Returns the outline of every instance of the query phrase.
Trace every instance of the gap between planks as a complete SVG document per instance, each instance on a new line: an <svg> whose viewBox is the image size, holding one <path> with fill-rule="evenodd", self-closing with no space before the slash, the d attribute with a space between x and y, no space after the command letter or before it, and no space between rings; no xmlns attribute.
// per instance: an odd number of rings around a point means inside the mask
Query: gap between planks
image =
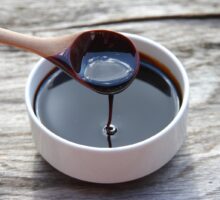
<svg viewBox="0 0 220 200"><path fill-rule="evenodd" d="M135 17L126 19L112 20L107 21L90 23L86 24L86 23L78 25L71 25L56 27L48 29L39 29L38 32L42 32L46 30L49 31L53 31L67 29L83 28L88 27L93 27L105 25L109 25L120 24L129 23L153 21L157 21L176 20L197 20L216 19L220 19L220 13L212 13L210 14L195 14L171 15L154 16L140 17Z"/></svg>

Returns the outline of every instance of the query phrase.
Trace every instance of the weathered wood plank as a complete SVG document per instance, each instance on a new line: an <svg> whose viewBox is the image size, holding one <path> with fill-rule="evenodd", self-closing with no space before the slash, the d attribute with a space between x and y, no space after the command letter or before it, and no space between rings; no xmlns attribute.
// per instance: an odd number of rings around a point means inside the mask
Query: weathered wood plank
<svg viewBox="0 0 220 200"><path fill-rule="evenodd" d="M160 0L128 0L124 1L112 0L85 0L79 1L51 0L43 3L38 1L28 0L1 0L0 26L22 31L31 31L62 29L78 26L95 25L101 23L111 23L137 19L160 18L171 16L179 16L216 15L220 15L220 4L219 0L189 0L185 1L173 0L166 1Z"/></svg>
<svg viewBox="0 0 220 200"><path fill-rule="evenodd" d="M68 177L55 170L50 166L38 155L33 144L29 130L28 121L25 110L23 94L26 79L29 72L38 57L30 54L13 50L10 48L0 48L0 66L1 70L0 77L0 156L0 199L120 199L148 199L162 200L168 199L173 200L198 199L211 200L220 198L220 184L219 180L220 170L219 166L220 156L220 136L219 132L220 124L220 66L220 40L218 36L220 33L220 27L219 20L182 20L178 21L172 20L167 21L126 23L106 26L100 26L97 28L108 28L120 31L136 33L153 39L161 43L173 51L183 62L189 74L191 87L191 101L188 130L189 134L187 141L175 158L164 167L157 172L142 179L129 183L113 185L99 185L82 182ZM50 31L43 31L35 34L44 36L57 34ZM78 31L80 29L71 29L69 30L60 30L59 34Z"/></svg>

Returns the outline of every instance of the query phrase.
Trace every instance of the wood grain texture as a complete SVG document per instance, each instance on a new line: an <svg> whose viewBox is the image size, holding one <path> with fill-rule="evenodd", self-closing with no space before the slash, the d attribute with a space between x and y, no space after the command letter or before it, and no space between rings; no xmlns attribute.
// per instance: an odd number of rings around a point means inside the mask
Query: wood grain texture
<svg viewBox="0 0 220 200"><path fill-rule="evenodd" d="M28 0L1 0L1 15L0 22L1 26L7 27L12 29L24 31L28 30L37 31L64 29L83 26L89 26L99 24L111 23L136 20L141 19L170 17L183 16L189 16L206 15L211 16L220 14L220 2L217 0L189 0L185 1L173 0L166 1L160 0L127 0L123 1L113 0L81 0L83 1L48 0L46 4L38 1Z"/></svg>
<svg viewBox="0 0 220 200"><path fill-rule="evenodd" d="M1 0L0 25L6 27L41 36L56 35L75 32L86 29L88 27L77 28L78 25L93 24L95 28L102 28L138 34L158 41L175 53L183 63L189 75L191 89L190 106L188 125L188 138L179 152L168 164L158 171L139 180L123 184L107 185L85 183L63 175L46 163L36 151L32 140L24 103L24 89L28 74L40 57L8 47L0 47L0 200L10 199L14 200L47 199L127 199L178 200L198 199L207 200L216 200L220 199L220 103L220 34L219 1L176 1L172 0L167 2L157 0L152 2L140 0L132 1L54 1L50 1L46 4L29 0L19 1ZM183 15L187 16L204 14L214 16L201 19L195 18L175 18L163 20L147 20L151 16L159 16L163 18L169 15ZM94 24L108 21L112 23L96 26ZM145 16L146 20L131 20L134 18L142 18ZM130 22L123 22L124 19L131 19ZM113 22L122 20L120 24ZM71 13L68 17L67 13Z"/></svg>

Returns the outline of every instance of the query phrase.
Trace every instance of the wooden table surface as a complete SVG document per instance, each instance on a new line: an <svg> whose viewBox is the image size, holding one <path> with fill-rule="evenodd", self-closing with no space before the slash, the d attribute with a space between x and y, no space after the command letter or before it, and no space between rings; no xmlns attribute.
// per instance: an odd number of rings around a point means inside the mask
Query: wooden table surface
<svg viewBox="0 0 220 200"><path fill-rule="evenodd" d="M190 80L191 91L188 127L188 137L181 149L171 161L155 173L138 180L121 184L107 185L86 183L66 176L56 170L43 160L36 150L32 139L24 101L24 90L28 75L40 57L11 47L0 46L0 200L15 199L60 199L92 199L96 200L101 199L129 199L171 200L202 199L207 200L220 199L220 57L220 0L187 0L183 1L173 0L166 1L160 0L102 0L76 0L72 1L58 0L37 1L31 0L0 0L0 26L24 33L40 36L60 35L90 29L100 28L133 33L150 38L161 43L175 53L185 66Z"/></svg>

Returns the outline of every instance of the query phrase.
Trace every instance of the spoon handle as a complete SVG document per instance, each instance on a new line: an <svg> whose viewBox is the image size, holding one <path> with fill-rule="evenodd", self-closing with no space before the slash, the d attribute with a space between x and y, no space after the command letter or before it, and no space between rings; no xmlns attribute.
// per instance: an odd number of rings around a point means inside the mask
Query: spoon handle
<svg viewBox="0 0 220 200"><path fill-rule="evenodd" d="M42 50L42 48L46 54L46 52L48 50L43 49L42 43L43 42L41 38L26 35L8 30L1 28L0 29L0 43L7 45L12 46L26 50L40 55L43 56Z"/></svg>
<svg viewBox="0 0 220 200"><path fill-rule="evenodd" d="M31 36L19 33L12 31L6 29L0 28L0 44L2 44L12 46L26 50L34 53L46 58L53 55L57 54L61 52L71 44L76 36L77 35L69 35L57 37L43 38L38 37L34 36Z"/></svg>

